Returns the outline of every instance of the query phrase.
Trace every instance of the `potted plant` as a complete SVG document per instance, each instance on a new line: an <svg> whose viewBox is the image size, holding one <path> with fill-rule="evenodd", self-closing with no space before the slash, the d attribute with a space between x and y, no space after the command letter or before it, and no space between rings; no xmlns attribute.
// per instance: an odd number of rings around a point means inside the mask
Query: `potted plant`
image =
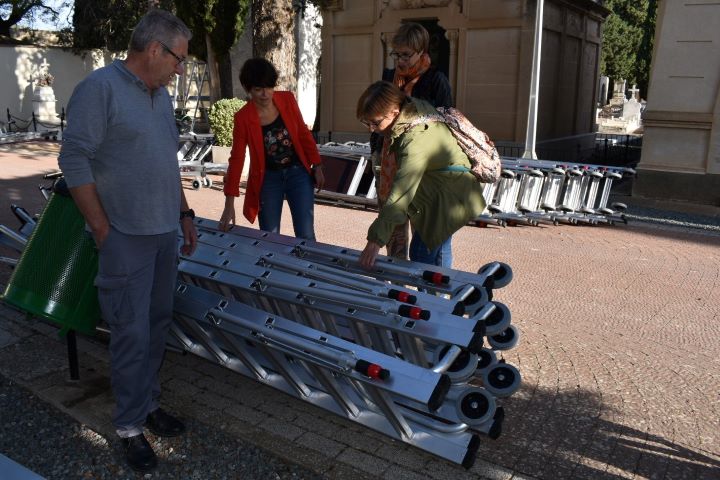
<svg viewBox="0 0 720 480"><path fill-rule="evenodd" d="M212 153L213 163L227 163L229 157L232 144L233 121L234 115L245 103L244 101L236 98L225 98L217 101L212 104L208 113L208 119L211 130L215 137L215 143L212 148Z"/></svg>
<svg viewBox="0 0 720 480"><path fill-rule="evenodd" d="M54 83L54 78L52 74L45 72L47 73L40 74L36 79L36 86L41 87L52 87L53 81Z"/></svg>

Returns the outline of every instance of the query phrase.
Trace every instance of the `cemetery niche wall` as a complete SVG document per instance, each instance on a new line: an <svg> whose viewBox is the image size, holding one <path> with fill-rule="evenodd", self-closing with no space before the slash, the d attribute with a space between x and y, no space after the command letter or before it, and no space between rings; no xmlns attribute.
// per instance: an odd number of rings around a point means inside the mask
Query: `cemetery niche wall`
<svg viewBox="0 0 720 480"><path fill-rule="evenodd" d="M716 47L720 42L720 29L716 28L720 20L720 2L659 2L646 111L643 116L644 128L643 148L637 176L633 182L633 196L678 200L720 206L720 56Z"/></svg>
<svg viewBox="0 0 720 480"><path fill-rule="evenodd" d="M533 51L536 2L532 0L458 0L436 1L378 0L337 0L323 11L323 39L320 135L335 141L367 140L368 133L354 117L357 98L369 84L381 78L382 68L393 68L390 39L402 22L415 21L424 24L433 37L431 54L439 69L447 72L456 104L478 127L488 132L501 149L521 151L525 141ZM572 151L593 151L602 25L609 11L592 0L545 0L544 10L537 140L538 154L565 149Z"/></svg>

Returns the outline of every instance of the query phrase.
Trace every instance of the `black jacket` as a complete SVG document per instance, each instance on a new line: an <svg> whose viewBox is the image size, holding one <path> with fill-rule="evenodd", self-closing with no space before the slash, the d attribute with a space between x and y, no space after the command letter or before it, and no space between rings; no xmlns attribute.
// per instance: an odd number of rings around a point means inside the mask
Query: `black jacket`
<svg viewBox="0 0 720 480"><path fill-rule="evenodd" d="M422 74L414 86L412 92L411 97L418 98L427 101L435 107L454 107L449 81L446 76L432 65L426 72ZM382 139L380 135L376 133L372 133L370 139L371 151L374 152L378 150L382 147ZM395 74L395 69L384 69L382 77L382 80L392 82Z"/></svg>
<svg viewBox="0 0 720 480"><path fill-rule="evenodd" d="M411 96L415 98L426 100L435 107L454 107L449 81L446 76L432 65L426 72L422 74L413 88ZM382 79L386 81L392 82L395 74L395 69L384 69Z"/></svg>

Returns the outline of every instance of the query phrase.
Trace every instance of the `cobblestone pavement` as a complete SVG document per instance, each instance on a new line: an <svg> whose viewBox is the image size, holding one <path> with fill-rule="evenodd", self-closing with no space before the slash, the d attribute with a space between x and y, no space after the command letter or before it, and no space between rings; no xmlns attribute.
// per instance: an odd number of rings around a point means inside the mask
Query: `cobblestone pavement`
<svg viewBox="0 0 720 480"><path fill-rule="evenodd" d="M164 400L169 407L200 425L211 425L282 458L330 478L443 479L483 478L598 479L632 478L675 479L718 479L720 470L720 233L640 222L611 227L567 226L487 228L465 227L453 237L455 268L472 271L490 261L503 261L512 266L515 279L495 296L507 304L522 335L520 344L503 356L523 373L523 387L503 403L506 413L503 435L497 441L483 440L476 465L469 471L388 438L195 357L170 354L163 368ZM36 321L28 322L7 307L0 307L0 328L12 333L12 340L0 344L0 373L26 387L102 436L111 436L106 348L100 341L80 340L82 381L68 384L63 345L56 337L56 329ZM53 157L38 156L28 148L0 149L0 224L17 225L5 205L11 201L37 212L43 205L34 189L41 172L55 169ZM364 234L375 213L320 205L315 209L318 240L360 249L364 244ZM201 217L218 218L224 201L220 189L185 190L191 205ZM283 233L292 232L288 211L283 217ZM8 269L0 266L0 284L7 283Z"/></svg>

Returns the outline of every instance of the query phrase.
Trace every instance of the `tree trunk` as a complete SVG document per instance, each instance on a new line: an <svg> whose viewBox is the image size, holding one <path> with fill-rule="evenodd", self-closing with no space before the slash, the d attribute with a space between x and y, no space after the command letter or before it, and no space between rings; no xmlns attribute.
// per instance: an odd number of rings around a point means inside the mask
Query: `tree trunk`
<svg viewBox="0 0 720 480"><path fill-rule="evenodd" d="M209 36L206 35L207 59L208 78L209 82L210 100L211 104L222 98L221 93L221 84L217 59L212 47Z"/></svg>
<svg viewBox="0 0 720 480"><path fill-rule="evenodd" d="M297 93L295 12L292 7L292 0L254 0L252 6L253 46L253 56L265 58L275 66L279 74L278 87Z"/></svg>
<svg viewBox="0 0 720 480"><path fill-rule="evenodd" d="M12 25L8 22L4 21L0 21L0 36L4 36L9 38L11 37L10 30L10 29Z"/></svg>
<svg viewBox="0 0 720 480"><path fill-rule="evenodd" d="M229 53L222 56L223 57L218 56L217 60L220 82L220 91L222 98L234 98L232 71L232 66Z"/></svg>

